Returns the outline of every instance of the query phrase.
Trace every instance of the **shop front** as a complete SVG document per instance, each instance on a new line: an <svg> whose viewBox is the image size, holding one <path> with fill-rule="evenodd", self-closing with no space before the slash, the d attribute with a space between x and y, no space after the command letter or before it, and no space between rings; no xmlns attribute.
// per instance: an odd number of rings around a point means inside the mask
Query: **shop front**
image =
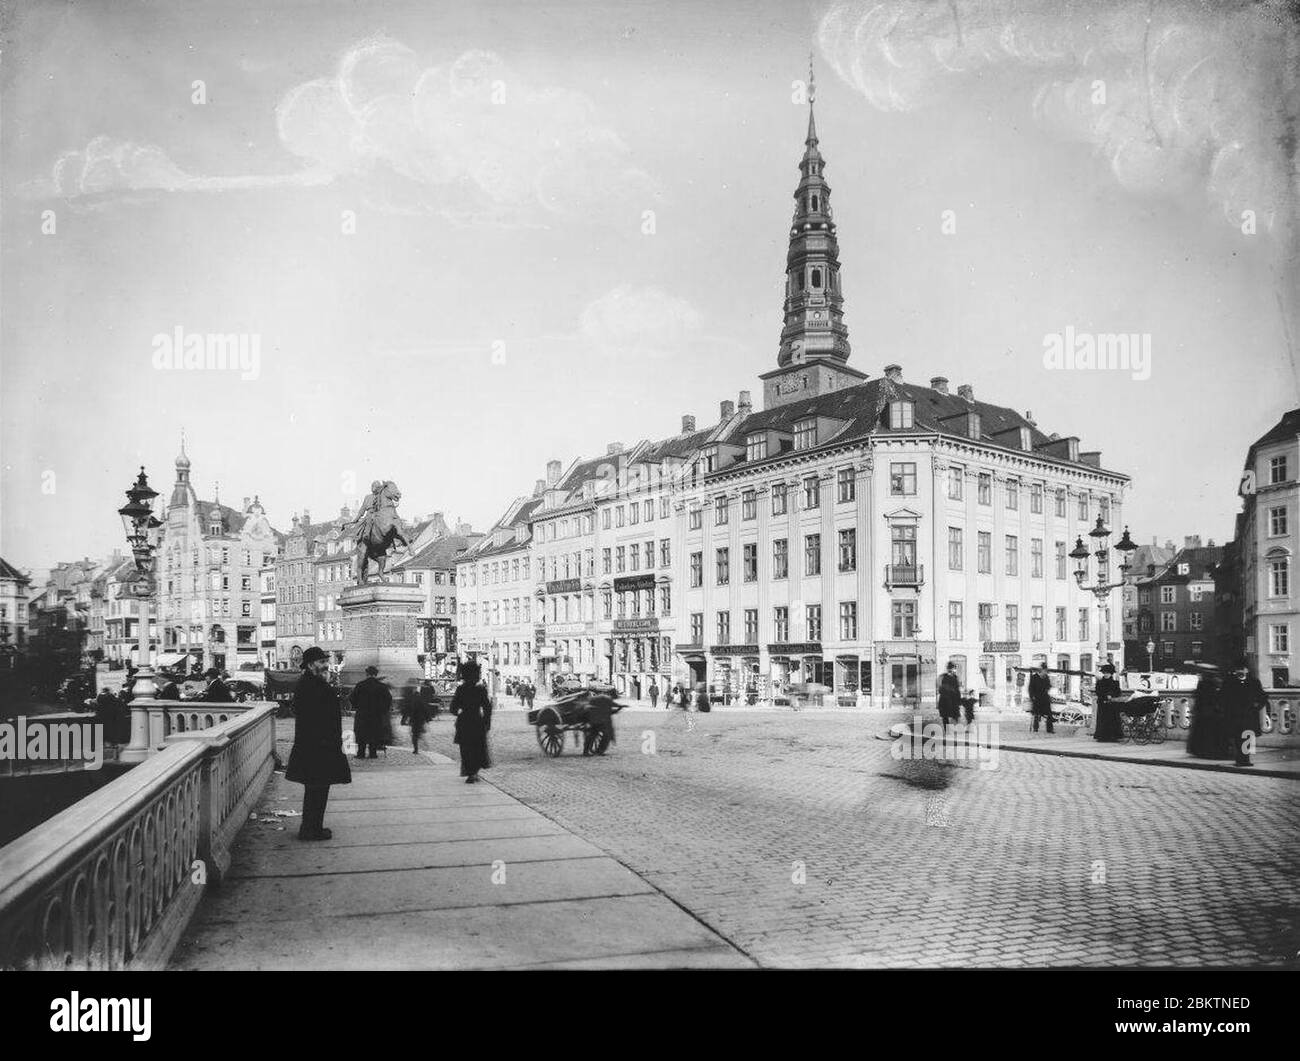
<svg viewBox="0 0 1300 1061"><path fill-rule="evenodd" d="M757 678L760 649L757 644L713 645L709 650L712 672L708 679L708 691L711 702L726 703L744 702L747 676Z"/></svg>
<svg viewBox="0 0 1300 1061"><path fill-rule="evenodd" d="M870 697L872 688L872 668L870 658L864 659L856 653L836 654L834 671L835 683L833 687L841 706L855 706L861 697Z"/></svg>
<svg viewBox="0 0 1300 1061"><path fill-rule="evenodd" d="M879 643L877 661L881 667L882 685L878 699L881 705L894 709L919 711L923 705L933 705L936 701L937 672L935 664L937 647L934 641L891 640Z"/></svg>
<svg viewBox="0 0 1300 1061"><path fill-rule="evenodd" d="M768 644L769 674L772 696L788 696L791 685L804 684L819 680L814 675L819 674L823 648L819 642L780 642Z"/></svg>
<svg viewBox="0 0 1300 1061"><path fill-rule="evenodd" d="M610 681L621 695L634 699L646 698L652 682L662 694L668 686L671 675L671 647L666 650L657 618L625 618L612 621L613 663Z"/></svg>

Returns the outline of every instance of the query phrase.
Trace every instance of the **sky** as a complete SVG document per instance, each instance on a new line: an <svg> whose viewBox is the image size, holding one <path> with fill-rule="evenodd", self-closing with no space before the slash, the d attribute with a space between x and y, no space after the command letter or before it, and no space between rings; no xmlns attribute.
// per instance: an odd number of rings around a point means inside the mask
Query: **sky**
<svg viewBox="0 0 1300 1061"><path fill-rule="evenodd" d="M941 375L1102 453L1103 465L1133 477L1125 515L1136 539L1229 538L1247 446L1300 401L1295 137L1300 121L1296 20L1278 4L995 2L482 2L32 2L5 14L0 89L0 556L25 569L108 552L124 543L116 510L141 463L166 497L183 430L198 495L236 505L255 494L282 531L296 512L327 519L382 477L400 485L406 519L438 510L484 530L558 458L563 461L678 432L683 413L707 423L777 362L786 243L805 129L808 56L815 53L817 122L839 237L852 366L877 377L893 361L913 383ZM1147 337L1150 373L1045 366L1048 336L1121 334ZM179 329L180 348L211 335L243 337L242 369L170 362Z"/></svg>

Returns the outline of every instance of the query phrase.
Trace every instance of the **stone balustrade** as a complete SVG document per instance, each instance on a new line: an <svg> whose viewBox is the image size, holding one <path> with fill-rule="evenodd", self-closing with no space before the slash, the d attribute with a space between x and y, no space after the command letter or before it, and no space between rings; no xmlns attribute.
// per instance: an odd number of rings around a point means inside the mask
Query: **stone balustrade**
<svg viewBox="0 0 1300 1061"><path fill-rule="evenodd" d="M0 969L92 969L163 968L207 889L228 869L231 844L271 773L275 740L275 704L208 705L229 717L211 728L174 732L154 754L122 776L0 850ZM178 714L197 706L174 704Z"/></svg>

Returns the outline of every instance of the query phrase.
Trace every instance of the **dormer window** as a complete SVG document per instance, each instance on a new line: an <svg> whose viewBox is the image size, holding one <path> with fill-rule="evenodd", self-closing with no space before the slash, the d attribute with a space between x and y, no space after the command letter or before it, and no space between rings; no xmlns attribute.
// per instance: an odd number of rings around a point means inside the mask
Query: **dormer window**
<svg viewBox="0 0 1300 1061"><path fill-rule="evenodd" d="M978 413L972 412L968 414L968 437L975 439L979 439L982 433L980 417Z"/></svg>
<svg viewBox="0 0 1300 1061"><path fill-rule="evenodd" d="M746 442L746 462L752 462L765 459L767 455L767 438L765 433L755 433L748 436Z"/></svg>
<svg viewBox="0 0 1300 1061"><path fill-rule="evenodd" d="M714 472L717 468L718 456L718 451L716 446L704 449L701 454L701 458L702 470L706 473Z"/></svg>
<svg viewBox="0 0 1300 1061"><path fill-rule="evenodd" d="M896 430L901 429L906 430L914 427L914 402L899 400L889 403L890 428Z"/></svg>
<svg viewBox="0 0 1300 1061"><path fill-rule="evenodd" d="M817 423L815 419L806 419L794 423L794 450L803 450L811 448L817 444Z"/></svg>

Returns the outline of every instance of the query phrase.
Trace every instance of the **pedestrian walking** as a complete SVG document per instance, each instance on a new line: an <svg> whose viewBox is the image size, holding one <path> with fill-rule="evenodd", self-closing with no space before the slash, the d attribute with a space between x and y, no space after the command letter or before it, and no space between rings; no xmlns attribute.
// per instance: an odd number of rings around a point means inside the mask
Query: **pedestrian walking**
<svg viewBox="0 0 1300 1061"><path fill-rule="evenodd" d="M378 677L378 668L368 665L365 669L366 677L353 690L352 699L355 711L354 718L354 735L357 746L357 759L377 758L377 749L382 745L386 746L388 737L387 728L391 717L392 695L388 688Z"/></svg>
<svg viewBox="0 0 1300 1061"><path fill-rule="evenodd" d="M333 832L322 825L331 785L351 783L351 774L347 759L342 750L342 712L337 691L325 678L328 668L328 655L324 650L312 645L302 655L304 672L295 689L293 701L295 733L286 773L286 780L304 785L302 820L298 838L305 841L329 840Z"/></svg>
<svg viewBox="0 0 1300 1061"><path fill-rule="evenodd" d="M1240 767L1252 766L1255 743L1260 733L1260 712L1267 704L1267 697L1260 682L1249 671L1248 661L1243 658L1235 662L1229 675L1223 683L1220 693L1220 700L1229 735L1235 750L1236 765Z"/></svg>
<svg viewBox="0 0 1300 1061"><path fill-rule="evenodd" d="M944 674L940 678L938 693L938 708L944 728L959 722L961 710L961 689L957 671L957 664L953 661L949 661Z"/></svg>
<svg viewBox="0 0 1300 1061"><path fill-rule="evenodd" d="M651 704L652 709L657 708L657 704L660 693L657 683L652 679L648 688L648 694Z"/></svg>
<svg viewBox="0 0 1300 1061"><path fill-rule="evenodd" d="M694 705L695 711L706 713L711 710L710 700L706 684L703 682L697 683Z"/></svg>
<svg viewBox="0 0 1300 1061"><path fill-rule="evenodd" d="M527 691L526 695L527 699L527 707L530 711L533 709L536 695L536 684L530 680L527 684Z"/></svg>
<svg viewBox="0 0 1300 1061"><path fill-rule="evenodd" d="M1198 681L1188 737L1187 747L1189 754L1199 758L1222 760L1235 757L1234 744L1224 714L1221 695L1224 681L1217 668L1202 664L1204 672Z"/></svg>
<svg viewBox="0 0 1300 1061"><path fill-rule="evenodd" d="M401 724L408 726L411 736L414 754L418 755L420 751L419 743L430 716L430 709L422 697L423 689L418 690L412 685L406 685L402 693Z"/></svg>
<svg viewBox="0 0 1300 1061"><path fill-rule="evenodd" d="M437 718L442 708L436 690L432 681L426 678L420 682L417 698L423 707L423 718L426 723Z"/></svg>
<svg viewBox="0 0 1300 1061"><path fill-rule="evenodd" d="M1096 715L1094 727L1094 739L1100 742L1120 742L1123 738L1123 729L1119 705L1115 701L1121 691L1119 683L1114 677L1115 667L1107 662L1100 669L1101 675L1094 684Z"/></svg>
<svg viewBox="0 0 1300 1061"><path fill-rule="evenodd" d="M1046 730L1048 734L1054 733L1052 712L1051 689L1051 680L1045 660L1038 670L1031 675L1028 684L1033 718L1032 725L1033 732L1038 732L1041 718L1046 717Z"/></svg>
<svg viewBox="0 0 1300 1061"><path fill-rule="evenodd" d="M460 748L461 774L469 784L479 781L479 770L491 767L487 736L491 725L492 704L485 688L480 684L481 670L478 662L470 661L461 666L461 682L452 698L451 711L456 718L454 741Z"/></svg>

